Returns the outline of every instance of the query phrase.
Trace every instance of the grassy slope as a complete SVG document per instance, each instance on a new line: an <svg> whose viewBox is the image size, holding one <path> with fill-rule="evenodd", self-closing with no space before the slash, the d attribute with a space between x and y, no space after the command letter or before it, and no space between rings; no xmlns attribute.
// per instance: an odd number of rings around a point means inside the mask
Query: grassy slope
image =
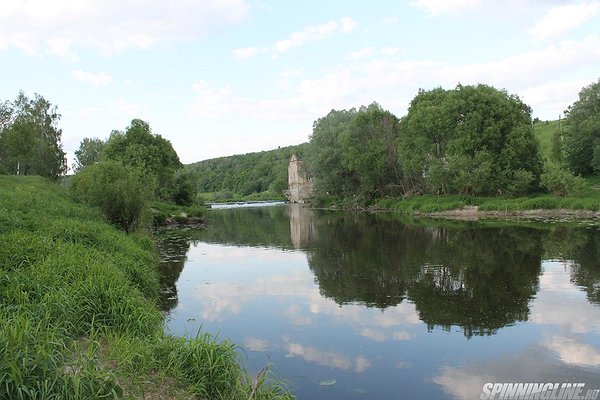
<svg viewBox="0 0 600 400"><path fill-rule="evenodd" d="M542 121L535 124L534 127L534 136L538 139L540 146L540 150L542 155L544 159L549 159L552 151L552 140L553 136L557 129L558 125L558 121Z"/></svg>
<svg viewBox="0 0 600 400"><path fill-rule="evenodd" d="M127 235L104 223L97 213L70 200L62 187L35 177L0 177L0 399L84 399L106 397L145 398L208 398L247 399L252 391L250 380L240 367L234 345L226 341L218 342L207 334L192 340L171 337L163 333L163 318L154 303L159 289L156 252L153 242L144 235ZM280 398L285 396L277 386L261 385L256 398Z"/></svg>

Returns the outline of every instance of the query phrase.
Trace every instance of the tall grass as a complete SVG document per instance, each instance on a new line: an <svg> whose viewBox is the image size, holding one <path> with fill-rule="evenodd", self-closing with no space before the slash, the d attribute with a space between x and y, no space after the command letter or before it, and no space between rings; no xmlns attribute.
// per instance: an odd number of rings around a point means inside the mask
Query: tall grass
<svg viewBox="0 0 600 400"><path fill-rule="evenodd" d="M251 382L240 365L233 344L203 334L193 339L175 338L164 334L163 318L156 305L159 287L157 254L154 246L147 236L126 234L103 222L98 212L70 201L63 187L34 177L0 177L0 399L78 399L163 397L174 398L247 399L252 390ZM290 398L279 386L265 384L256 398Z"/></svg>
<svg viewBox="0 0 600 400"><path fill-rule="evenodd" d="M600 211L600 193L590 192L579 196L559 197L544 195L516 198L494 197L484 197L449 195L436 196L432 195L417 196L404 199L386 198L377 201L377 208L392 210L403 214L437 212L461 209L470 206L477 206L480 211L521 211L546 209L550 210L561 209L596 211Z"/></svg>

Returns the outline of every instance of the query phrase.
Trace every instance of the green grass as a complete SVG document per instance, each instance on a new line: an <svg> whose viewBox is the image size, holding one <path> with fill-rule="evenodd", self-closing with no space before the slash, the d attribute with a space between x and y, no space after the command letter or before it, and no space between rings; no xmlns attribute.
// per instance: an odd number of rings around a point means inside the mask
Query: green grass
<svg viewBox="0 0 600 400"><path fill-rule="evenodd" d="M149 207L150 219L153 226L164 226L168 218L174 219L178 221L184 222L190 217L197 217L201 218L206 216L207 209L205 205L197 204L190 206L183 206L156 200L149 203Z"/></svg>
<svg viewBox="0 0 600 400"><path fill-rule="evenodd" d="M550 195L544 195L516 198L494 197L484 197L449 195L437 196L431 195L417 196L404 199L385 198L380 200L376 203L377 208L392 210L404 214L438 212L462 209L469 206L477 206L480 211L520 211L546 209L552 210L557 209L600 211L600 189L594 188L589 183L579 196L557 197Z"/></svg>
<svg viewBox="0 0 600 400"><path fill-rule="evenodd" d="M540 145L540 150L541 154L544 159L549 160L551 156L552 150L552 139L554 135L558 128L558 123L557 119L556 121L541 121L534 124L534 134L538 141Z"/></svg>
<svg viewBox="0 0 600 400"><path fill-rule="evenodd" d="M252 391L251 380L240 366L235 344L204 334L192 339L177 338L164 334L163 317L156 305L159 287L158 276L158 259L154 244L147 236L140 234L127 235L104 222L97 211L71 201L64 187L36 177L0 177L0 327L0 399L73 399L161 397L166 398L247 399ZM279 385L264 383L255 398L271 399L291 397Z"/></svg>

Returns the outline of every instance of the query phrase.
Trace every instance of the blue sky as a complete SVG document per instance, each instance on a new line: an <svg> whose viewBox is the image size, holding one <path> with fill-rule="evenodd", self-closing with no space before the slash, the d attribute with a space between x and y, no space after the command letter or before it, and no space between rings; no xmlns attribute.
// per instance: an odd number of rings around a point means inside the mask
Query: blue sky
<svg viewBox="0 0 600 400"><path fill-rule="evenodd" d="M376 101L399 117L405 115L408 104L420 88L453 87L458 83L467 84L486 83L520 96L540 119L555 119L576 99L580 88L600 79L600 2L537 0L473 0L353 1L184 0L167 2L163 0L13 0L0 7L0 99L13 100L21 89L29 96L39 93L59 107L64 146L72 163L72 154L84 137L106 138L113 129L124 130L134 117L148 121L153 131L170 140L184 163L226 155L264 150L308 141L313 122L333 109L357 107Z"/></svg>

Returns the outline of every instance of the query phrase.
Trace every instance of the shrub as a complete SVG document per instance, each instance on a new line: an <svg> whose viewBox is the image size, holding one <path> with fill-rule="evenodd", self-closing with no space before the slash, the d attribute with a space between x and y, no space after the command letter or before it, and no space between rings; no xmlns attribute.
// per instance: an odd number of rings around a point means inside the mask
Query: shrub
<svg viewBox="0 0 600 400"><path fill-rule="evenodd" d="M150 196L150 192L144 182L140 170L117 161L107 160L90 166L72 178L70 189L74 197L78 200L100 208L104 213L109 222L128 232L135 230L139 223L146 207L146 199Z"/></svg>
<svg viewBox="0 0 600 400"><path fill-rule="evenodd" d="M540 182L541 186L557 196L562 197L566 195L575 193L583 187L583 179L575 175L556 164L550 163L545 166Z"/></svg>
<svg viewBox="0 0 600 400"><path fill-rule="evenodd" d="M171 182L170 199L178 205L190 206L194 203L197 193L195 176L191 173L183 170L179 170L175 172Z"/></svg>

